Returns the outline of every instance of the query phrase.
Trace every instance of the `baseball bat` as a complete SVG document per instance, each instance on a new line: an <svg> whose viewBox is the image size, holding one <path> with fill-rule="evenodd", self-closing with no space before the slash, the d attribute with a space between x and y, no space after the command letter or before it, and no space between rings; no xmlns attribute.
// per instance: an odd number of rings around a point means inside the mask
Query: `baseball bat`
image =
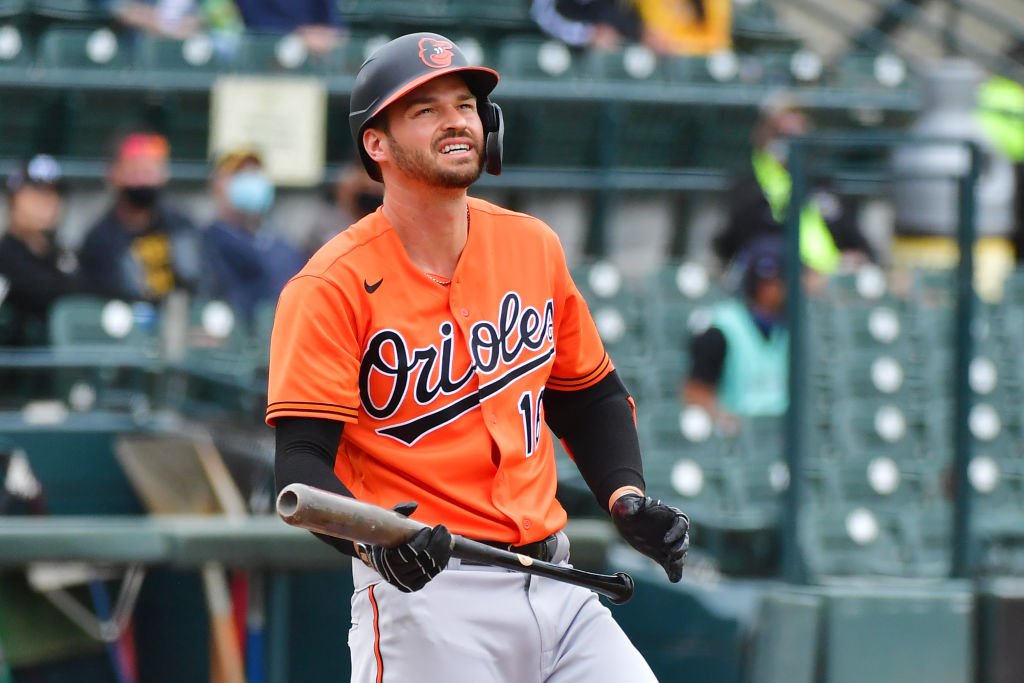
<svg viewBox="0 0 1024 683"><path fill-rule="evenodd" d="M302 484L290 484L281 491L277 500L277 512L286 523L330 536L368 544L392 547L403 543L426 525L391 510ZM632 597L634 590L633 579L623 571L612 575L598 574L535 559L503 549L497 548L453 534L452 539L452 556L525 573L542 576L592 590L608 598L613 604L623 604Z"/></svg>

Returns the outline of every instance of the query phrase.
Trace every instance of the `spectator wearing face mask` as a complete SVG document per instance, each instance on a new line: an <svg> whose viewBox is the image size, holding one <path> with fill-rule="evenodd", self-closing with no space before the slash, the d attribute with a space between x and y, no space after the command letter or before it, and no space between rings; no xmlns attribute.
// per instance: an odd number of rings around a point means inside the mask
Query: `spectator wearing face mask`
<svg viewBox="0 0 1024 683"><path fill-rule="evenodd" d="M204 232L204 249L214 275L213 293L230 304L238 316L248 324L252 323L257 308L263 303L274 302L285 284L305 263L304 256L274 231L267 218L275 199L275 188L264 168L261 156L255 150L239 149L224 154L217 163L212 180L212 190L217 207L217 218Z"/></svg>
<svg viewBox="0 0 1024 683"><path fill-rule="evenodd" d="M169 177L169 147L165 138L156 134L136 132L118 138L106 178L115 195L112 206L88 232L79 253L82 277L89 291L103 297L134 301L160 302L173 291L200 292L204 287L199 235L191 219L162 199Z"/></svg>
<svg viewBox="0 0 1024 683"><path fill-rule="evenodd" d="M0 346L44 345L48 341L47 323L50 307L59 298L79 290L75 255L56 244L56 232L63 208L61 167L53 158L45 155L37 155L13 171L7 178L6 187L8 194L8 219L5 233L0 240Z"/></svg>

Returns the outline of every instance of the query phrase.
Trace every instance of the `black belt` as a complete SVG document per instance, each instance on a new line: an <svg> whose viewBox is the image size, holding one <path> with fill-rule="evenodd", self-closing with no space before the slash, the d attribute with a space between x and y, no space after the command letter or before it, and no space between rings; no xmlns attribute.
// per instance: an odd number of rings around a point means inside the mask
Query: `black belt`
<svg viewBox="0 0 1024 683"><path fill-rule="evenodd" d="M526 556L541 561L550 562L554 556L558 543L557 535L553 534L543 539L532 543L519 546L495 541L479 540L478 542L490 546ZM462 564L485 564L473 561L463 560Z"/></svg>

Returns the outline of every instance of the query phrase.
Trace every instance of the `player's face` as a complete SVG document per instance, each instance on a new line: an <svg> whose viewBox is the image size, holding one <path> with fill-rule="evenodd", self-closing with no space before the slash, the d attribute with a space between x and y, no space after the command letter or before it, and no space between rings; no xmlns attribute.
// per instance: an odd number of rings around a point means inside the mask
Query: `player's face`
<svg viewBox="0 0 1024 683"><path fill-rule="evenodd" d="M412 91L389 108L388 148L392 162L404 175L430 185L447 188L467 188L480 177L483 165L483 131L477 108L476 98L470 91L461 77L453 74L434 79Z"/></svg>

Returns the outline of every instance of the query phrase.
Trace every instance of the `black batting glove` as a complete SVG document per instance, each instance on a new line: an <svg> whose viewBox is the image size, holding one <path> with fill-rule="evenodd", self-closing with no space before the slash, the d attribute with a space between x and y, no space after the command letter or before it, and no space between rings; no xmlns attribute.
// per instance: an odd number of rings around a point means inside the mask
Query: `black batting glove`
<svg viewBox="0 0 1024 683"><path fill-rule="evenodd" d="M403 544L390 548L364 544L356 544L356 550L359 556L365 563L376 571L389 583L405 593L418 591L446 567L452 552L452 541L450 533L444 525L438 525L432 528L423 528ZM416 509L418 504L410 502L397 504L393 509L408 518Z"/></svg>
<svg viewBox="0 0 1024 683"><path fill-rule="evenodd" d="M681 578L689 544L689 518L678 509L646 496L629 493L619 497L611 507L612 520L619 533L633 548L656 561L662 566L671 582L678 582Z"/></svg>

